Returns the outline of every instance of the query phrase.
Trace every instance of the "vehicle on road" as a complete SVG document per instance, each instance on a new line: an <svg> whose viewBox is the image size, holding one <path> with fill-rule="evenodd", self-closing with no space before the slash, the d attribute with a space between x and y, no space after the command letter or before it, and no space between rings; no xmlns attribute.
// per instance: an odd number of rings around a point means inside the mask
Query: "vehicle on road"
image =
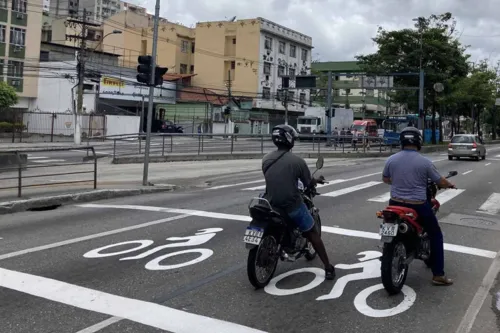
<svg viewBox="0 0 500 333"><path fill-rule="evenodd" d="M161 126L161 127L159 130L159 132L164 133L184 133L184 130L182 126L177 125L174 123L170 121L162 121Z"/></svg>
<svg viewBox="0 0 500 333"><path fill-rule="evenodd" d="M460 159L461 158L472 158L478 161L481 159L484 160L486 157L486 149L484 143L478 135L472 134L457 134L452 137L451 141L448 145L448 159L451 160L454 158Z"/></svg>
<svg viewBox="0 0 500 333"><path fill-rule="evenodd" d="M399 145L399 139L401 131L405 128L409 126L415 126L419 123L419 118L418 114L408 114L404 115L395 115L387 116L383 123L382 121L384 145ZM428 115L425 118L425 128L422 132L424 139L424 143L430 143L432 139L432 116ZM438 127L435 131L436 140L440 141L439 140L439 130ZM440 119L439 115L436 115L435 119L437 124L439 123Z"/></svg>
<svg viewBox="0 0 500 333"><path fill-rule="evenodd" d="M330 119L327 116L327 112L324 107L308 107L305 111L305 116L299 116L297 122L297 132L302 136L300 140L309 139L304 136L318 134L324 135L327 134L328 127L326 122ZM331 126L332 132L336 127L339 131L343 128L350 128L354 118L354 113L352 109L334 108L336 109L332 109Z"/></svg>
<svg viewBox="0 0 500 333"><path fill-rule="evenodd" d="M431 254L430 245L430 239L428 235L421 225L417 212L410 208L399 206L388 206L384 209L377 212L377 217L383 220L381 224L379 233L383 244L383 251L381 259L381 277L383 286L389 294L398 294L403 287L407 277L409 265L414 259L423 260L428 267L430 267L430 258ZM428 179L427 192L427 199L431 201L434 213L435 215L439 210L440 204L436 197L439 187L433 182ZM445 178L449 178L458 174L458 171L451 171Z"/></svg>
<svg viewBox="0 0 500 333"><path fill-rule="evenodd" d="M244 241L249 252L247 260L247 271L248 277L252 285L256 288L262 288L266 286L273 277L279 260L292 262L304 256L308 261L313 260L316 256L316 252L312 245L297 228L287 221L285 214L279 212L274 209L266 199L260 197L252 199L249 204L249 212L252 219L245 232ZM321 221L318 208L314 204L312 199L319 194L316 190L316 185L311 185L300 191L305 203L314 218L315 223L314 227L321 236ZM320 156L316 163L316 169L313 175L323 167L324 159ZM316 183L320 184L325 184L324 177L320 176Z"/></svg>

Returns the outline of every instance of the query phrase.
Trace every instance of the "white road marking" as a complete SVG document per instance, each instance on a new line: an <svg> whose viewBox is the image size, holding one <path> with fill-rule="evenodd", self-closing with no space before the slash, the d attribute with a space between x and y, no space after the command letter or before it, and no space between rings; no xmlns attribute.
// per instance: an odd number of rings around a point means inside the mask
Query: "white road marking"
<svg viewBox="0 0 500 333"><path fill-rule="evenodd" d="M391 191L387 192L378 196L368 199L368 201L377 202L379 202L384 203L389 201L391 196L390 192Z"/></svg>
<svg viewBox="0 0 500 333"><path fill-rule="evenodd" d="M28 155L28 160L43 159L47 159L48 157L32 156L33 157L29 156Z"/></svg>
<svg viewBox="0 0 500 333"><path fill-rule="evenodd" d="M88 151L89 155L91 155L91 151L89 150L71 150L69 151L76 152L87 153ZM104 152L101 152L95 151L95 154L108 154Z"/></svg>
<svg viewBox="0 0 500 333"><path fill-rule="evenodd" d="M472 172L474 170L469 170L465 172L462 174L465 175Z"/></svg>
<svg viewBox="0 0 500 333"><path fill-rule="evenodd" d="M466 190L464 189L449 189L442 192L439 192L436 196L436 198L439 202L442 205L451 200L457 196L461 194Z"/></svg>
<svg viewBox="0 0 500 333"><path fill-rule="evenodd" d="M251 184L264 182L264 180L253 180L255 181L251 181L239 183L233 184L221 185L208 188L205 190L209 190L220 189L225 188L238 186Z"/></svg>
<svg viewBox="0 0 500 333"><path fill-rule="evenodd" d="M498 193L494 193L489 196L489 197L480 207L477 211L477 212L484 213L492 215L495 215L500 212L500 194Z"/></svg>
<svg viewBox="0 0 500 333"><path fill-rule="evenodd" d="M485 166L487 166L491 164L492 163L486 163Z"/></svg>
<svg viewBox="0 0 500 333"><path fill-rule="evenodd" d="M224 332L239 333L264 333L266 332L237 324L190 313L153 303L115 295L39 276L0 268L0 286L38 297L86 310L121 318L174 333L220 333Z"/></svg>
<svg viewBox="0 0 500 333"><path fill-rule="evenodd" d="M497 155L494 157L499 158L500 158L500 155Z"/></svg>
<svg viewBox="0 0 500 333"><path fill-rule="evenodd" d="M58 247L71 244L102 237L142 228L164 223L184 218L185 218L191 215L185 214L162 219L140 224L104 232L76 238L50 244L35 247L22 250L0 255L0 260L8 259L14 257L20 256L22 255L41 251Z"/></svg>
<svg viewBox="0 0 500 333"><path fill-rule="evenodd" d="M62 159L49 159L47 160L42 160L32 161L35 163L46 163L59 162L63 162L66 160Z"/></svg>
<svg viewBox="0 0 500 333"><path fill-rule="evenodd" d="M335 197L336 197L353 192L363 189L378 185L383 183L380 181L372 181L366 183L360 184L350 187L322 194L322 196Z"/></svg>
<svg viewBox="0 0 500 333"><path fill-rule="evenodd" d="M92 326L86 328L75 333L94 333L99 331L105 328L122 320L122 318L114 317L110 317L112 318L107 319Z"/></svg>
<svg viewBox="0 0 500 333"><path fill-rule="evenodd" d="M241 215L211 212L205 211L182 209L158 207L154 206L126 205L87 204L83 204L75 206L89 208L102 208L123 209L127 209L149 211L160 212L179 213L189 215L221 219L235 220L245 222L250 222L251 218L245 215ZM374 239L380 240L380 235L377 233L362 231L346 229L335 227L322 226L322 230L326 232L347 236ZM496 256L496 252L463 246L445 243L445 249L450 251L469 254L489 258L493 258Z"/></svg>

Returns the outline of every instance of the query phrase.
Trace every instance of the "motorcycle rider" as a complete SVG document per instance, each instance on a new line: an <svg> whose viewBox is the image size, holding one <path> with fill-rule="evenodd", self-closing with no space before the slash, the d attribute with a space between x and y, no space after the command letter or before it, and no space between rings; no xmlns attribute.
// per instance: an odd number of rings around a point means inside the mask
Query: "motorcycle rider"
<svg viewBox="0 0 500 333"><path fill-rule="evenodd" d="M298 138L298 134L294 128L286 124L275 126L272 131L272 140L278 149L265 155L262 161L262 167L266 184L266 192L264 195L273 207L279 211L285 213L296 226L310 242L318 254L324 265L325 269L325 278L332 281L335 277L335 271L334 266L330 263L326 250L319 233L313 228L315 223L313 218L303 200L298 187L298 180L300 180L305 188L312 185L317 181L312 177L309 169L304 159L290 152L294 145L295 140Z"/></svg>
<svg viewBox="0 0 500 333"><path fill-rule="evenodd" d="M383 181L391 186L391 198L388 205L403 206L413 209L417 212L419 219L429 236L431 249L431 257L433 277L432 282L436 285L443 285L447 286L453 284L453 280L448 278L445 274L444 269L444 252L443 235L435 215L432 210L432 206L427 197L427 183L429 178L441 188L454 188L456 187L445 178L441 176L432 162L418 152L421 148L423 139L419 130L414 127L407 127L401 132L400 137L401 151L389 157L385 165L383 172Z"/></svg>

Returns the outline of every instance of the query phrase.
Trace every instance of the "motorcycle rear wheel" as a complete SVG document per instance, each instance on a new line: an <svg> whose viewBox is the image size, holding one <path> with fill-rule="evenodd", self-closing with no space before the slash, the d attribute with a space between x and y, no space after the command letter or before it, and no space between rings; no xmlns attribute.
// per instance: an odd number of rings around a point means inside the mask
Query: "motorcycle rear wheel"
<svg viewBox="0 0 500 333"><path fill-rule="evenodd" d="M308 240L307 245L308 252L305 255L306 260L311 261L315 259L317 255L317 253L312 244ZM319 214L313 214L313 215L315 222L315 226L312 228L315 228L316 232L321 236L321 225L322 227L321 220Z"/></svg>
<svg viewBox="0 0 500 333"><path fill-rule="evenodd" d="M253 248L249 251L247 262L247 273L250 283L257 289L261 289L268 285L269 281L272 279L276 269L279 257L277 253L278 249L278 245L275 238L270 235L265 235L262 239L260 245ZM263 268L266 270L265 274L259 274L259 268ZM265 267L258 265L264 261Z"/></svg>
<svg viewBox="0 0 500 333"><path fill-rule="evenodd" d="M390 243L386 243L384 246L381 263L381 273L382 283L385 289L390 295L394 295L400 293L406 280L408 273L408 265L403 263L407 259L406 248L403 242L396 240Z"/></svg>

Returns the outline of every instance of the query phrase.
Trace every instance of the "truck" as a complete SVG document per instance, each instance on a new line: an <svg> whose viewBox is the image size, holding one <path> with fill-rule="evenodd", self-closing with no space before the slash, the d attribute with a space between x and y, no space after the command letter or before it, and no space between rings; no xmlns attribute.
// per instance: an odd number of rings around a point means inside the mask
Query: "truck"
<svg viewBox="0 0 500 333"><path fill-rule="evenodd" d="M328 127L326 126L327 120L326 111L324 107L308 107L305 111L305 116L298 116L297 129L298 133L303 135L322 134L327 134ZM333 131L337 127L339 131L343 128L347 129L352 125L354 118L354 113L352 109L336 108L332 108L331 129Z"/></svg>

